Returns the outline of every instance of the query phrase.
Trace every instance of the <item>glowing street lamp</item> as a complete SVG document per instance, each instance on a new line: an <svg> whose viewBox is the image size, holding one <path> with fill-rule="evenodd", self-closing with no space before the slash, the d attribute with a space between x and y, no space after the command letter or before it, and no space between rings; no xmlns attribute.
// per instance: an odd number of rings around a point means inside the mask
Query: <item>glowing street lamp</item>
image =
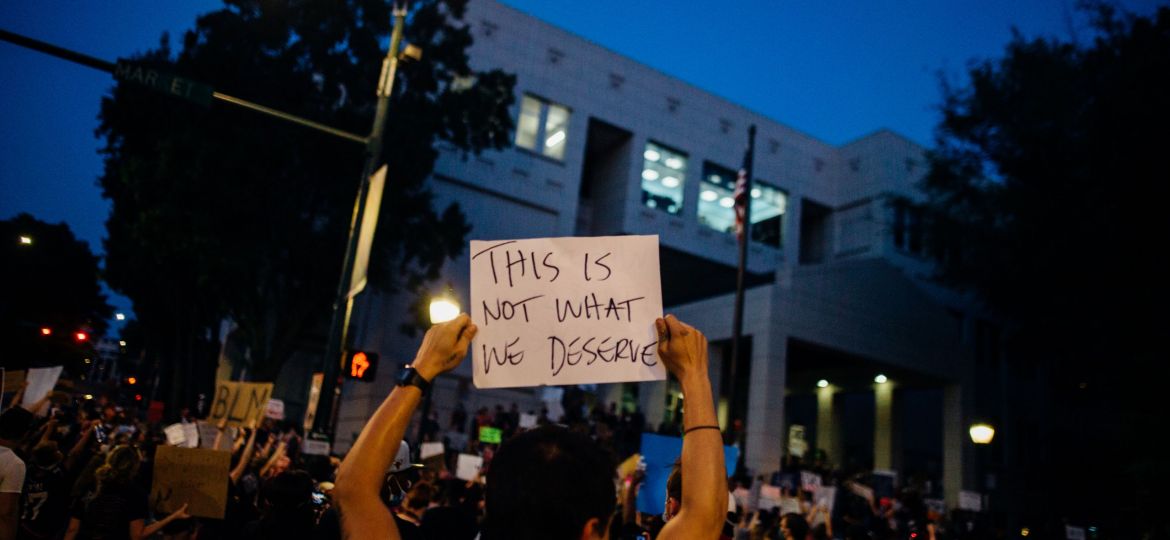
<svg viewBox="0 0 1170 540"><path fill-rule="evenodd" d="M816 386L819 388L825 388L829 385L828 381L824 379L820 379L817 383Z"/></svg>
<svg viewBox="0 0 1170 540"><path fill-rule="evenodd" d="M32 245L33 242L32 237L25 235L20 235L18 240L20 245Z"/></svg>
<svg viewBox="0 0 1170 540"><path fill-rule="evenodd" d="M883 374L879 374L874 377L874 382L878 384L884 384L888 382L888 378Z"/></svg>
<svg viewBox="0 0 1170 540"><path fill-rule="evenodd" d="M449 321L457 317L460 312L460 307L458 303L448 291L444 294L434 297L429 304L429 310L430 320L432 324L436 324Z"/></svg>
<svg viewBox="0 0 1170 540"><path fill-rule="evenodd" d="M120 312L115 314L115 319L118 321L124 321L125 319L125 314Z"/></svg>
<svg viewBox="0 0 1170 540"><path fill-rule="evenodd" d="M995 434L995 429L989 424L981 422L972 425L969 429L969 434L972 440L976 444L984 445L988 444L992 441Z"/></svg>

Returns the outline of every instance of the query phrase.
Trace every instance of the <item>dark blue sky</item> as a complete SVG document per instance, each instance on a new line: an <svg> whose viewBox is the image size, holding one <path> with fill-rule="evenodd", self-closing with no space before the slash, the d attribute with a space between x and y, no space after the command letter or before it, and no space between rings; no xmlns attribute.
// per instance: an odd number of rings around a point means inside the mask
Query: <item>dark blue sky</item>
<svg viewBox="0 0 1170 540"><path fill-rule="evenodd" d="M960 82L969 59L999 56L1015 25L1025 36L1085 37L1085 18L1074 10L1075 0L875 0L871 1L753 0L730 2L679 0L665 2L596 0L591 2L504 0L509 5L836 145L886 126L929 146L939 97L938 73ZM113 84L109 75L0 42L0 220L24 211L51 222L65 221L99 253L108 207L94 183L102 165L94 132L100 96ZM164 30L176 37L193 25L196 15L219 7L217 0L82 2L75 0L5 0L0 3L0 27L109 60L153 47ZM1144 15L1159 4L1154 0L1125 0L1119 4ZM114 298L121 308L128 308L125 299Z"/></svg>

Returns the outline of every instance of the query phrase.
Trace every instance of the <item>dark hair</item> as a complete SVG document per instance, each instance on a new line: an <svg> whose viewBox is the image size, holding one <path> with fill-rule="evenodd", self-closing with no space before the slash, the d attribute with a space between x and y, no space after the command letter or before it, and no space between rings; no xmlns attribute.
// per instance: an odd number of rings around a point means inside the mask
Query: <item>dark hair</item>
<svg viewBox="0 0 1170 540"><path fill-rule="evenodd" d="M783 516L782 521L782 528L787 529L792 537L801 540L805 540L809 532L809 525L804 517L797 513L788 513Z"/></svg>
<svg viewBox="0 0 1170 540"><path fill-rule="evenodd" d="M112 449L106 457L104 464L97 468L95 475L99 493L109 489L114 489L129 485L138 474L141 463L141 458L137 449L124 445L119 445Z"/></svg>
<svg viewBox="0 0 1170 540"><path fill-rule="evenodd" d="M11 440L15 441L22 439L28 429L33 417L32 413L18 406L14 406L0 413L0 439Z"/></svg>
<svg viewBox="0 0 1170 540"><path fill-rule="evenodd" d="M599 531L603 531L616 506L614 461L603 449L588 437L559 427L545 426L525 432L504 443L490 464L486 487L486 518L483 528L483 540L554 540L579 538L584 525L591 519L600 519Z"/></svg>
<svg viewBox="0 0 1170 540"><path fill-rule="evenodd" d="M682 499L682 486L681 465L681 461L676 461L673 466L666 485L667 492L667 496L681 503Z"/></svg>

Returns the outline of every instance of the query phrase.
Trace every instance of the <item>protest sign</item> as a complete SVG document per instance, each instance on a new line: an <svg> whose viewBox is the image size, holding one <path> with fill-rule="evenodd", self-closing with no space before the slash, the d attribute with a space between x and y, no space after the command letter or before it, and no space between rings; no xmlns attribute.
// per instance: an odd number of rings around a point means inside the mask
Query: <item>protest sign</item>
<svg viewBox="0 0 1170 540"><path fill-rule="evenodd" d="M519 427L523 429L532 429L536 427L538 419L536 415L532 414L522 413L519 420Z"/></svg>
<svg viewBox="0 0 1170 540"><path fill-rule="evenodd" d="M456 473L457 478L467 481L475 480L483 463L483 457L469 454L459 454L457 462Z"/></svg>
<svg viewBox="0 0 1170 540"><path fill-rule="evenodd" d="M328 441L311 439L304 439L301 446L302 453L307 455L328 456L331 450L331 446Z"/></svg>
<svg viewBox="0 0 1170 540"><path fill-rule="evenodd" d="M959 491L959 498L958 505L959 509L977 512L982 511L982 495L978 492L963 490Z"/></svg>
<svg viewBox="0 0 1170 540"><path fill-rule="evenodd" d="M201 421L197 423L199 447L203 448L221 450L231 450L238 428L232 427L226 427L222 436L219 436L219 430L217 426L205 421ZM220 440L218 447L213 447L217 438Z"/></svg>
<svg viewBox="0 0 1170 540"><path fill-rule="evenodd" d="M228 477L231 453L197 448L180 448L172 446L161 446L156 449L151 496L151 500L163 514L172 512L184 504L189 504L188 511L193 516L223 520L227 500Z"/></svg>
<svg viewBox="0 0 1170 540"><path fill-rule="evenodd" d="M183 446L186 442L186 432L181 423L175 423L164 428L164 432L168 444L176 446Z"/></svg>
<svg viewBox="0 0 1170 540"><path fill-rule="evenodd" d="M808 449L808 444L805 438L805 427L802 425L790 425L788 433L788 451L790 455L802 458Z"/></svg>
<svg viewBox="0 0 1170 540"><path fill-rule="evenodd" d="M759 510L770 510L779 507L782 496L780 486L765 485L761 486L758 507Z"/></svg>
<svg viewBox="0 0 1170 540"><path fill-rule="evenodd" d="M443 455L445 452L444 446L442 442L422 442L420 450L420 459L424 460L430 457L438 455Z"/></svg>
<svg viewBox="0 0 1170 540"><path fill-rule="evenodd" d="M502 439L502 432L499 428L495 428L487 426L481 426L479 429L479 441L483 443L500 444Z"/></svg>
<svg viewBox="0 0 1170 540"><path fill-rule="evenodd" d="M27 372L24 370L9 370L0 368L3 372L3 387L0 391L0 394L14 393L20 389L26 379Z"/></svg>
<svg viewBox="0 0 1170 540"><path fill-rule="evenodd" d="M924 498L923 501L928 511L940 516L946 515L946 508L945 501L941 499L928 498Z"/></svg>
<svg viewBox="0 0 1170 540"><path fill-rule="evenodd" d="M305 432L310 432L314 423L324 377L324 373L318 372L312 375L309 392L309 396L304 417L303 427Z"/></svg>
<svg viewBox="0 0 1170 540"><path fill-rule="evenodd" d="M63 370L63 366L56 366L47 368L32 368L27 370L25 382L27 382L27 386L21 404L22 407L31 410L36 403L49 394L56 384Z"/></svg>
<svg viewBox="0 0 1170 540"><path fill-rule="evenodd" d="M226 418L228 425L235 426L244 425L253 419L260 420L264 417L273 387L273 383L247 383L223 381L218 381L208 420L215 424Z"/></svg>
<svg viewBox="0 0 1170 540"><path fill-rule="evenodd" d="M657 355L657 334L652 322L662 314L657 236L626 236L585 238L547 238L504 241L472 241L470 250L471 294L471 318L479 329L473 347L473 380L477 388L488 388L665 380L665 369Z"/></svg>
<svg viewBox="0 0 1170 540"><path fill-rule="evenodd" d="M269 399L266 407L265 416L272 419L279 420L284 420L284 402L279 399Z"/></svg>
<svg viewBox="0 0 1170 540"><path fill-rule="evenodd" d="M807 491L815 493L822 485L822 481L821 477L818 473L810 471L803 471L800 473L801 481L801 489Z"/></svg>
<svg viewBox="0 0 1170 540"><path fill-rule="evenodd" d="M666 483L673 465L680 457L683 443L681 438L644 433L641 440L642 457L646 465L644 485L639 489L636 503L638 511L659 516L664 510L665 503ZM724 446L725 471L734 471L739 452L737 448L730 446Z"/></svg>
<svg viewBox="0 0 1170 540"><path fill-rule="evenodd" d="M197 424L191 423L181 424L184 431L185 442L182 446L189 448L198 448L200 443L200 438Z"/></svg>
<svg viewBox="0 0 1170 540"><path fill-rule="evenodd" d="M813 497L814 503L826 509L826 513L831 516L834 510L836 495L836 487L832 486L824 486L822 485L816 492Z"/></svg>

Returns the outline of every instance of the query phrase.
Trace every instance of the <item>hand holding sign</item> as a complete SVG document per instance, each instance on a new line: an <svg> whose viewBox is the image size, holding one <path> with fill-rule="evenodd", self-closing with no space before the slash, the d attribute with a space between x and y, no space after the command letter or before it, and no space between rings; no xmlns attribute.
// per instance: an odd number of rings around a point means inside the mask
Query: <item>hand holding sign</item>
<svg viewBox="0 0 1170 540"><path fill-rule="evenodd" d="M451 370L458 366L466 355L468 348L478 329L465 312L449 322L433 325L426 333L412 366L416 371L428 381L432 381L440 374Z"/></svg>

